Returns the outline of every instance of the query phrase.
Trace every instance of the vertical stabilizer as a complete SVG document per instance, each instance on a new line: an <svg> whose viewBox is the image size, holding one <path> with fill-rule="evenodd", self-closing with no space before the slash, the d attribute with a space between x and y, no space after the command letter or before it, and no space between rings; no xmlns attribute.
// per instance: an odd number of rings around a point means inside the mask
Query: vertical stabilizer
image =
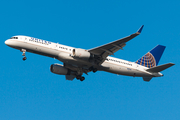
<svg viewBox="0 0 180 120"><path fill-rule="evenodd" d="M136 61L137 64L150 68L157 66L162 55L164 51L165 47L166 46L158 45L149 52L143 56L143 57Z"/></svg>

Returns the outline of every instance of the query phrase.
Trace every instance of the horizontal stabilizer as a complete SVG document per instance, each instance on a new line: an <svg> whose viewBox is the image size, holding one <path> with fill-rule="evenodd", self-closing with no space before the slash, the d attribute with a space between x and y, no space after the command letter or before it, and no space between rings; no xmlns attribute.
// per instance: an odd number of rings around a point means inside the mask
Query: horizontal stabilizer
<svg viewBox="0 0 180 120"><path fill-rule="evenodd" d="M148 82L153 78L151 77L143 77L143 80L147 82Z"/></svg>
<svg viewBox="0 0 180 120"><path fill-rule="evenodd" d="M176 64L172 63L168 63L166 64L161 65L151 68L147 69L148 72L160 72Z"/></svg>

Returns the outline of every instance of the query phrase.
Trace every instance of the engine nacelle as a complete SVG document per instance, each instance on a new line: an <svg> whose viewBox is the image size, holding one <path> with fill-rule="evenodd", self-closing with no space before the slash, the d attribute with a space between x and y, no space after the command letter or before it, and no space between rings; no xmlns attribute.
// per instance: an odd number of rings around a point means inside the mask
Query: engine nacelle
<svg viewBox="0 0 180 120"><path fill-rule="evenodd" d="M53 73L61 75L68 75L70 71L71 70L69 70L62 65L60 64L52 64L50 67L50 71Z"/></svg>
<svg viewBox="0 0 180 120"><path fill-rule="evenodd" d="M76 57L82 59L88 59L92 56L91 55L88 51L84 49L78 49L80 48L76 49L73 49L72 53L73 57Z"/></svg>

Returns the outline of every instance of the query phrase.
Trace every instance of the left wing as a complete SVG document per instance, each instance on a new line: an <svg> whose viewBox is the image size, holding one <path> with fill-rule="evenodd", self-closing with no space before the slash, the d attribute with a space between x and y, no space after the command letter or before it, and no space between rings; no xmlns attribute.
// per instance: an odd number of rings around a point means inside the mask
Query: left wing
<svg viewBox="0 0 180 120"><path fill-rule="evenodd" d="M126 45L126 41L127 42L140 34L144 26L143 24L138 31L136 33L132 34L131 35L126 37L112 42L98 47L94 48L88 50L89 52L102 57L102 58L107 59L105 58L109 55L114 55L115 52L121 49L124 49L122 48Z"/></svg>

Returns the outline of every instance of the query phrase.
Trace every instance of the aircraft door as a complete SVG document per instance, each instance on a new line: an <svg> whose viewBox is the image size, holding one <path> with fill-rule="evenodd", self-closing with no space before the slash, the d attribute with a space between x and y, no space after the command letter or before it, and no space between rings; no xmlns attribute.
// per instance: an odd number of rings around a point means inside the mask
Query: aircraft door
<svg viewBox="0 0 180 120"><path fill-rule="evenodd" d="M51 49L56 50L56 43L52 43L50 46Z"/></svg>
<svg viewBox="0 0 180 120"><path fill-rule="evenodd" d="M55 48L55 50L58 50L58 43L56 43Z"/></svg>
<svg viewBox="0 0 180 120"><path fill-rule="evenodd" d="M139 66L138 63L136 68L138 71L139 67Z"/></svg>
<svg viewBox="0 0 180 120"><path fill-rule="evenodd" d="M53 43L52 45L51 43L51 48L55 50L59 49L58 48L58 43Z"/></svg>
<svg viewBox="0 0 180 120"><path fill-rule="evenodd" d="M58 50L58 46L59 46L57 42L56 46L56 50Z"/></svg>
<svg viewBox="0 0 180 120"><path fill-rule="evenodd" d="M28 40L26 36L24 39L25 44L26 43L27 43Z"/></svg>

